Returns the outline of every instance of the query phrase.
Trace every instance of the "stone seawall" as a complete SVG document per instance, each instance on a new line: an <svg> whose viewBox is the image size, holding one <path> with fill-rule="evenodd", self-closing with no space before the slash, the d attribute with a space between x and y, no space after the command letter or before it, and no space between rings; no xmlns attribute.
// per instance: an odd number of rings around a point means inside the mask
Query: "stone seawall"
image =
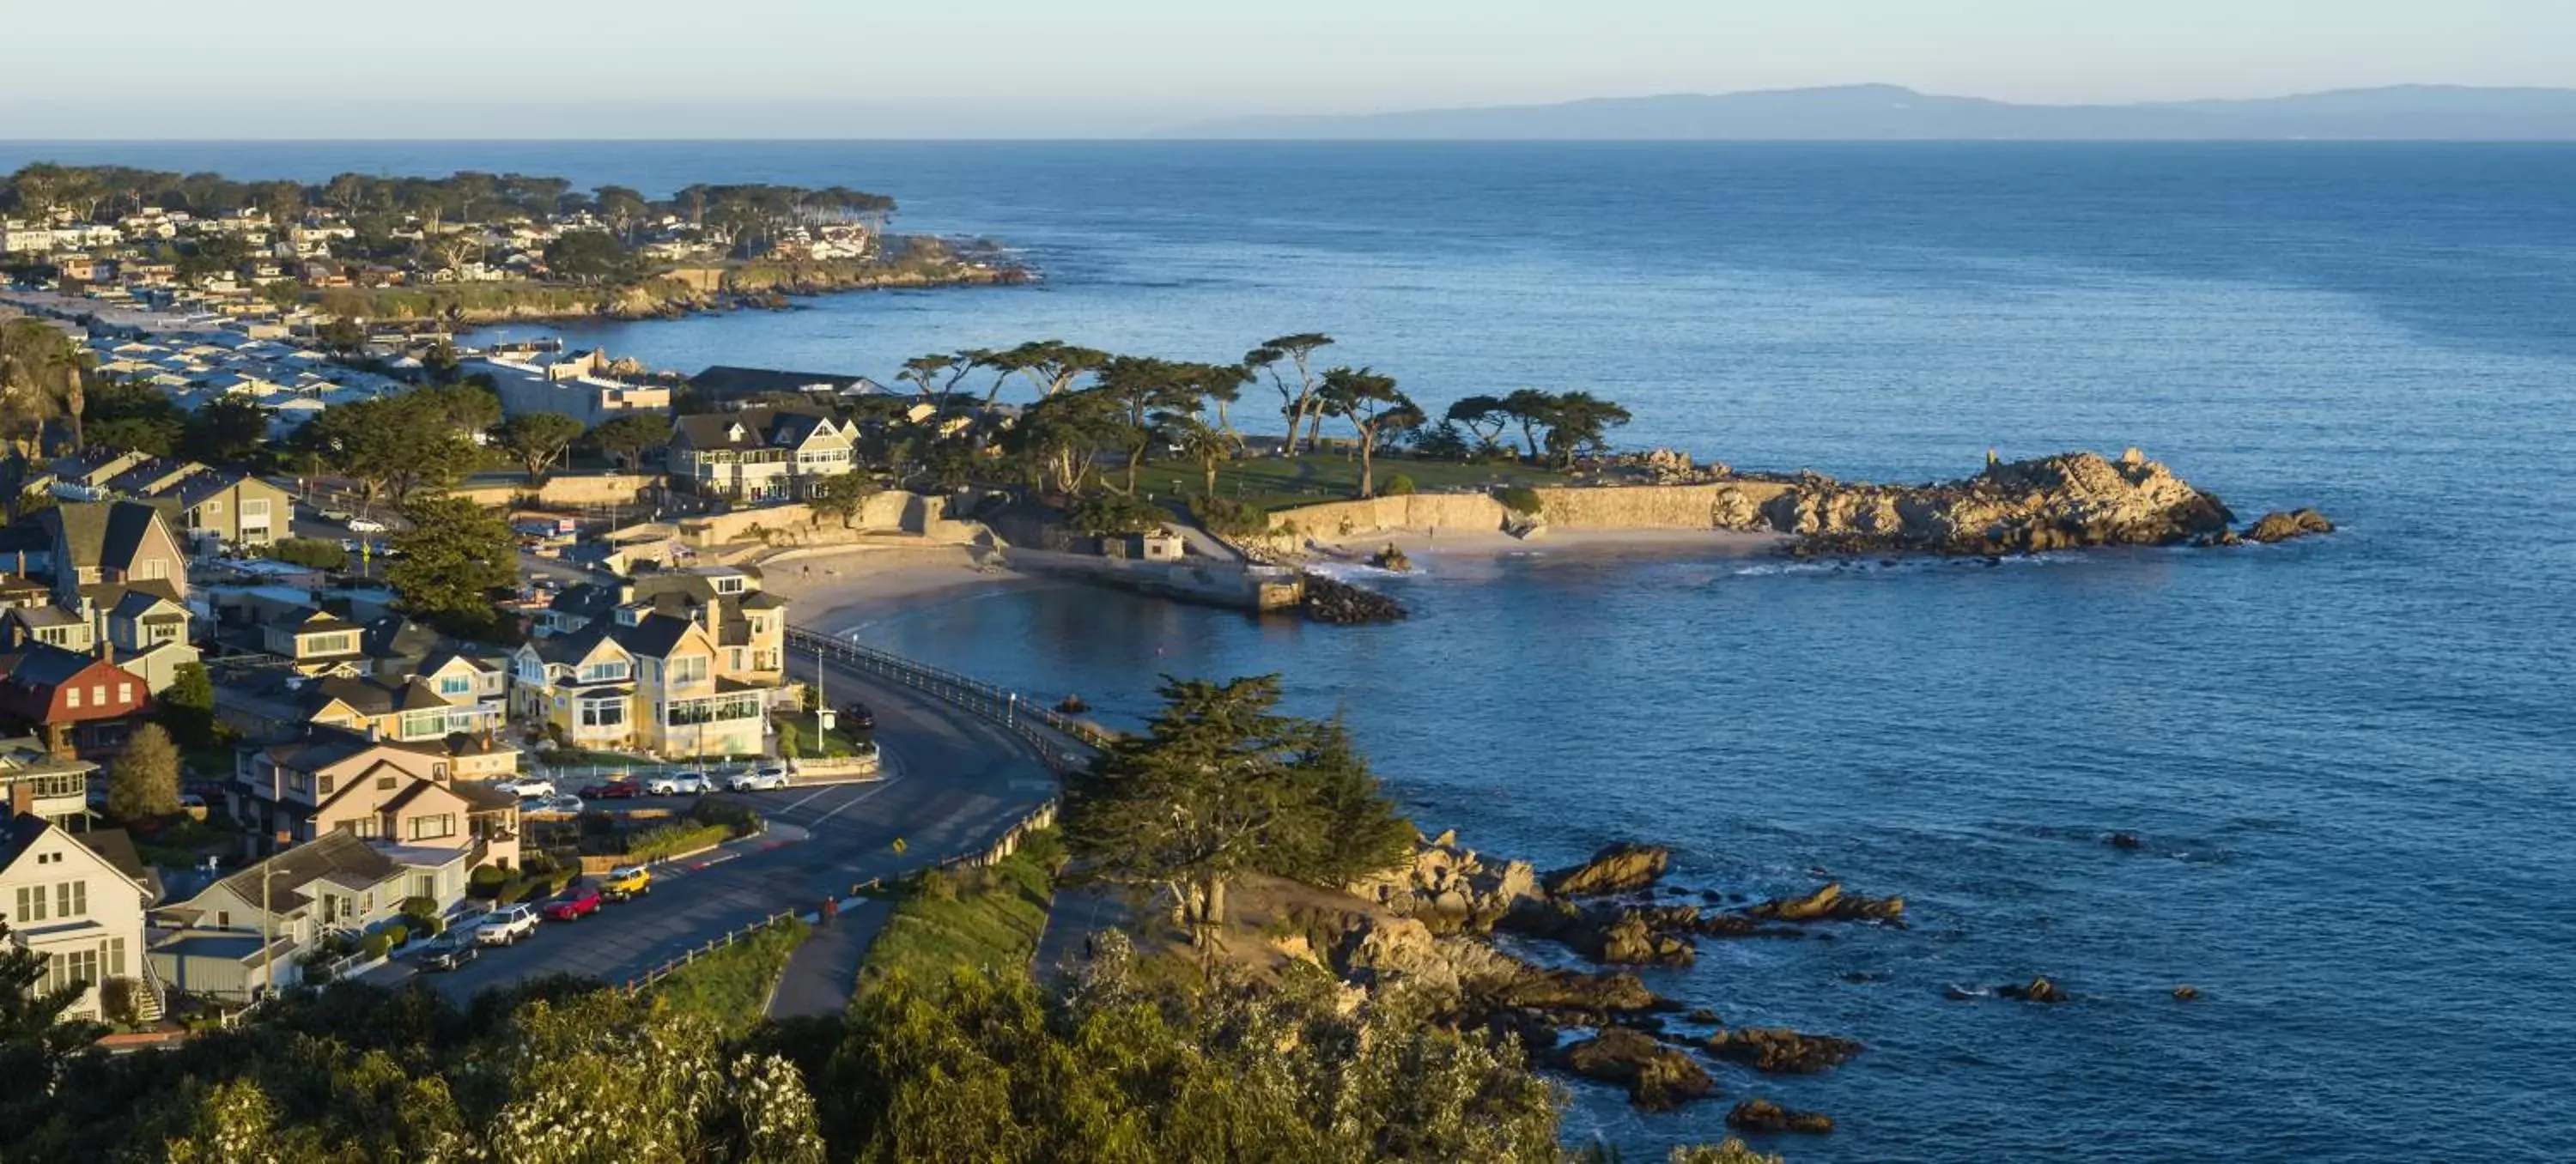
<svg viewBox="0 0 2576 1164"><path fill-rule="evenodd" d="M1653 485L1539 488L1534 491L1540 502L1539 520L1548 526L1573 530L1711 530L1756 528L1761 507L1792 488L1787 483L1759 480L1736 480L1710 484L1657 486ZM1328 539L1360 537L1392 530L1435 530L1485 533L1502 530L1514 514L1488 494L1453 493L1398 496L1319 504L1280 511L1272 515L1273 533Z"/></svg>

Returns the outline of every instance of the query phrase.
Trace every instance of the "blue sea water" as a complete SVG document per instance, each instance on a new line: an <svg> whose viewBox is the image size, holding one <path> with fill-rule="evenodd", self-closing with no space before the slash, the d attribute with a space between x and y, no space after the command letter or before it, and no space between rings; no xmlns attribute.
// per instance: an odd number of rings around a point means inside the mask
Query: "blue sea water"
<svg viewBox="0 0 2576 1164"><path fill-rule="evenodd" d="M512 169L665 190L700 179L850 184L897 195L906 229L998 236L1047 273L1032 289L840 296L798 311L566 329L576 339L686 370L714 362L888 373L911 354L1053 336L1121 350L1227 359L1271 333L1320 329L1427 401L1526 385L1592 388L1637 412L1623 443L1672 445L1741 465L1911 480L1973 471L1984 455L2139 445L2246 514L2314 503L2347 527L2331 539L2228 551L2111 551L2008 564L1814 568L1689 553L1436 558L1426 576L1389 581L1418 615L1394 628L1319 628L1059 586L970 595L870 625L877 644L1037 691L1076 691L1115 719L1148 710L1154 676L1283 672L1301 709L1342 714L1419 819L1493 851L1560 863L1622 836L1675 843L1681 883L1761 894L1808 889L1826 872L1858 891L1906 895L1911 927L1836 929L1828 941L1705 943L1699 966L1655 985L1727 1018L1858 1036L1870 1051L1820 1077L1719 1076L1725 1090L1833 1113L1836 1135L1773 1145L1797 1160L2563 1160L2576 1140L2576 906L2576 608L2576 487L2576 148L2408 145L1620 145L259 143L0 146L0 166L38 155L251 174ZM1573 1126L1639 1149L1721 1135L1724 1103L1641 1117L1609 1093L1578 1087ZM1946 1000L1946 985L2021 981L2046 972L2078 995L2063 1007Z"/></svg>

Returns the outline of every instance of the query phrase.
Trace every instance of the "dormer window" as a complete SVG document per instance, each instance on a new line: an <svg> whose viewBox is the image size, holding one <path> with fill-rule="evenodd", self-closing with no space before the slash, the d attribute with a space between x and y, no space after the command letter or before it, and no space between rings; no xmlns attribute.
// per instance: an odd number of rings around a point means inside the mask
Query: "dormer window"
<svg viewBox="0 0 2576 1164"><path fill-rule="evenodd" d="M728 439L733 442L739 442L745 439L746 431L742 425L738 422L731 425L728 430Z"/></svg>

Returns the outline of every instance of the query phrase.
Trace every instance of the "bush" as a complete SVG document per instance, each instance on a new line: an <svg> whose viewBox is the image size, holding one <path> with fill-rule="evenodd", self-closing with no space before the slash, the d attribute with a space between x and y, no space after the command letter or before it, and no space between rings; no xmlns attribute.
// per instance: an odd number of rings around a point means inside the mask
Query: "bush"
<svg viewBox="0 0 2576 1164"><path fill-rule="evenodd" d="M1098 537L1138 534L1158 528L1170 516L1163 508L1140 498L1106 493L1078 501L1067 516L1075 528L1087 535Z"/></svg>
<svg viewBox="0 0 2576 1164"><path fill-rule="evenodd" d="M287 538L271 543L262 549L267 558L313 569L339 571L347 568L349 555L338 542L325 539Z"/></svg>
<svg viewBox="0 0 2576 1164"><path fill-rule="evenodd" d="M399 907L401 912L405 917L417 920L435 919L440 913L437 903L433 898L423 895L415 895L404 899Z"/></svg>
<svg viewBox="0 0 2576 1164"><path fill-rule="evenodd" d="M102 1015L112 1023L128 1026L134 1025L139 1019L140 984L132 977L117 976L108 978L99 985L99 996Z"/></svg>
<svg viewBox="0 0 2576 1164"><path fill-rule="evenodd" d="M1255 505L1234 499L1201 497L1192 499L1190 507L1193 516L1204 528L1222 537L1235 538L1257 536L1269 532L1269 518L1266 512Z"/></svg>
<svg viewBox="0 0 2576 1164"><path fill-rule="evenodd" d="M399 948L410 938L410 928L399 922L386 927L376 935L385 938L388 948Z"/></svg>
<svg viewBox="0 0 2576 1164"><path fill-rule="evenodd" d="M1543 506L1535 490L1526 486L1505 486L1496 491L1495 497L1498 502L1514 512L1526 516L1536 515Z"/></svg>
<svg viewBox="0 0 2576 1164"><path fill-rule="evenodd" d="M392 946L387 933L382 932L369 935L362 941L361 950L367 959L375 960L384 958Z"/></svg>
<svg viewBox="0 0 2576 1164"><path fill-rule="evenodd" d="M494 898L511 879L509 872L495 865L483 865L474 869L469 876L469 895L480 898Z"/></svg>
<svg viewBox="0 0 2576 1164"><path fill-rule="evenodd" d="M1417 492L1417 484L1410 475L1398 473L1389 480L1382 491L1383 495L1394 496L1412 495Z"/></svg>
<svg viewBox="0 0 2576 1164"><path fill-rule="evenodd" d="M759 815L748 806L729 801L709 798L702 799L693 806L686 818L699 824L724 826L735 836L747 836L758 830L760 823Z"/></svg>
<svg viewBox="0 0 2576 1164"><path fill-rule="evenodd" d="M630 842L625 855L629 860L640 863L703 849L733 838L729 825L668 825L640 832Z"/></svg>

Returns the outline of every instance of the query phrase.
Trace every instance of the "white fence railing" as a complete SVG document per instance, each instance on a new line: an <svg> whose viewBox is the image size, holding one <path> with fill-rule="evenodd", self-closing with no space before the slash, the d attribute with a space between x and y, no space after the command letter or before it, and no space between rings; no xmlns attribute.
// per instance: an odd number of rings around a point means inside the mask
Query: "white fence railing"
<svg viewBox="0 0 2576 1164"><path fill-rule="evenodd" d="M1088 763L1085 750L1106 746L1115 736L1095 725L1055 711L1012 690L793 625L787 629L787 648L793 657L812 658L868 674L918 692L1006 728L1026 741L1051 768L1062 774Z"/></svg>

